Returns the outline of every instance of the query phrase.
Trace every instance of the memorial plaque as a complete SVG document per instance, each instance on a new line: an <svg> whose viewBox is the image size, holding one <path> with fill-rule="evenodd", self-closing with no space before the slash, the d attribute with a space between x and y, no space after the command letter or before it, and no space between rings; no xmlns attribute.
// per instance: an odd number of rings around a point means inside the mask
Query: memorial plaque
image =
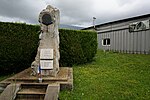
<svg viewBox="0 0 150 100"><path fill-rule="evenodd" d="M53 69L53 60L40 60L40 63L41 69Z"/></svg>
<svg viewBox="0 0 150 100"><path fill-rule="evenodd" d="M49 25L53 23L52 19L50 14L44 14L42 17L42 23L45 25Z"/></svg>
<svg viewBox="0 0 150 100"><path fill-rule="evenodd" d="M47 59L51 60L49 59L53 59L53 49L41 49L40 52L40 59L44 59L43 60Z"/></svg>

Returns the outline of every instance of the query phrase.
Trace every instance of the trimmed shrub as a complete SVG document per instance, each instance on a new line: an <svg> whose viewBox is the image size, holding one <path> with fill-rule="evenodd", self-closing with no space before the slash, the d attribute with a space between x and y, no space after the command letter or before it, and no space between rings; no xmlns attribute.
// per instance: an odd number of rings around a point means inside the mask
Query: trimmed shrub
<svg viewBox="0 0 150 100"><path fill-rule="evenodd" d="M61 54L60 62L61 66L71 66L75 64L83 64L89 62L91 62L92 61L94 56L95 56L97 49L97 33L92 31L71 30L61 29L59 30L60 34L60 56Z"/></svg>
<svg viewBox="0 0 150 100"><path fill-rule="evenodd" d="M37 32L39 31L39 26L28 25L24 24L8 23L2 23L1 21L0 26L0 68L1 72L0 74L6 74L14 72L14 73L26 68L28 68L33 60L36 53L36 51L38 44L38 36Z"/></svg>
<svg viewBox="0 0 150 100"><path fill-rule="evenodd" d="M1 72L0 74L8 74L17 72L29 67L30 67L31 64L35 57L37 52L38 42L38 32L40 29L41 28L37 25L30 25L14 23L6 23L0 22L0 68ZM92 60L96 53L97 49L97 36L96 32L88 31L82 31L61 29L59 30L60 36L60 56L61 54L60 62L60 66L70 66L77 64L83 64L92 61Z"/></svg>

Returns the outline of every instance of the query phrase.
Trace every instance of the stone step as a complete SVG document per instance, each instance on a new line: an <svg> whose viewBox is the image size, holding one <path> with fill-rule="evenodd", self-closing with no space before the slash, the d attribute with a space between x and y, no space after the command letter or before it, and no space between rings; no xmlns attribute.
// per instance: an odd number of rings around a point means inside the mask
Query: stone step
<svg viewBox="0 0 150 100"><path fill-rule="evenodd" d="M46 83L21 83L21 87L24 88L41 88L41 87L45 89L47 88L48 84Z"/></svg>
<svg viewBox="0 0 150 100"><path fill-rule="evenodd" d="M29 94L27 95L17 95L16 99L14 100L44 100L45 95L35 95L31 94L33 95Z"/></svg>
<svg viewBox="0 0 150 100"><path fill-rule="evenodd" d="M43 77L42 78L42 83L39 83L39 81L37 77L33 76L30 75L31 71L31 68L30 68L15 75L10 78L8 78L5 80L0 82L0 84L3 84L3 86L0 86L3 92L0 94L0 100L12 100L9 98L15 98L15 100L58 100L59 92L60 90L67 89L72 90L73 86L73 72L72 68L64 67L59 69L61 70L60 71L56 77L47 76ZM5 88L4 92L3 90ZM5 98L7 99L2 99Z"/></svg>
<svg viewBox="0 0 150 100"><path fill-rule="evenodd" d="M37 88L38 89L34 88L24 88L26 89L22 89L16 94L21 95L31 95L29 94L36 95L36 94L39 95L45 95L46 91L45 93L45 89L41 89Z"/></svg>
<svg viewBox="0 0 150 100"><path fill-rule="evenodd" d="M27 84L23 83L25 84L21 84L21 88L20 91L18 91L17 95L15 100L44 100L44 99L46 92L46 91L48 84L36 84L38 83L29 84L25 83Z"/></svg>
<svg viewBox="0 0 150 100"><path fill-rule="evenodd" d="M73 69L68 67L60 67L60 70L57 76L55 77L47 76L43 76L42 78L42 84L44 84L44 83L47 84L59 83L60 85L60 89L63 90L72 90L73 86ZM34 76L32 76L29 74L33 71L31 70L33 69L29 68L15 75L0 82L0 83L7 84L15 83L20 84L26 83L28 84L32 83L37 84L41 84L41 83L39 83L38 77Z"/></svg>
<svg viewBox="0 0 150 100"><path fill-rule="evenodd" d="M0 83L0 95L8 85L9 84L6 84Z"/></svg>

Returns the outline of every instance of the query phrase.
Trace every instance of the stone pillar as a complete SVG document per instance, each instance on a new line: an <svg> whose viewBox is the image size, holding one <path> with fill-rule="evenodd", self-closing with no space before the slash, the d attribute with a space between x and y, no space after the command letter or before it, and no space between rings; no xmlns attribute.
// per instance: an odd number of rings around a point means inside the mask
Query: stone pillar
<svg viewBox="0 0 150 100"><path fill-rule="evenodd" d="M40 39L39 45L36 57L35 56L35 60L31 65L32 70L33 68L33 72L34 76L36 73L37 75L39 64L41 68L41 75L45 75L56 76L59 70L59 61L60 57L59 50L59 30L58 32L59 22L60 18L59 11L58 9L53 7L49 5L48 4L47 8L42 11L41 12L39 15L39 21L41 28L41 32L39 37ZM47 55L53 56L53 59L44 59L44 60L39 57L43 54L41 54L41 50L45 50L47 49L51 50L54 52ZM52 65L48 66L52 68L45 68L45 66L42 66L40 62L43 60L47 61L49 60L53 61L52 64L53 62L52 66L50 66Z"/></svg>

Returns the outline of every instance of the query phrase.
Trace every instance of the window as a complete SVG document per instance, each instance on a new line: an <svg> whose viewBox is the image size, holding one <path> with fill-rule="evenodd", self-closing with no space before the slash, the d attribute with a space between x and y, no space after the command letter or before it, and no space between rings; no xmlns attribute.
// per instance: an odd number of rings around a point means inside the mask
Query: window
<svg viewBox="0 0 150 100"><path fill-rule="evenodd" d="M105 46L110 46L110 38L107 38L102 40L102 45Z"/></svg>

